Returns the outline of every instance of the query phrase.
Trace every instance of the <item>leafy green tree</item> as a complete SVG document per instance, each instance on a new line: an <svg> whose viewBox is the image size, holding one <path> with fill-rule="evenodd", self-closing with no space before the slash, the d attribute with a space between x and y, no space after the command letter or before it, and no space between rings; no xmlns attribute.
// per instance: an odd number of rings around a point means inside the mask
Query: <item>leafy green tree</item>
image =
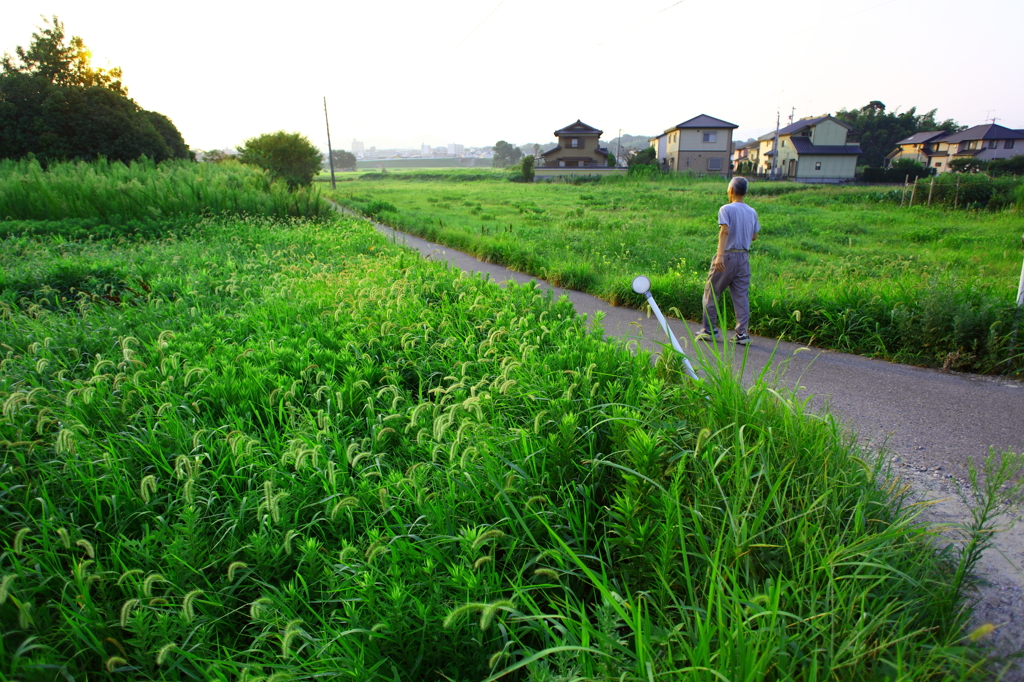
<svg viewBox="0 0 1024 682"><path fill-rule="evenodd" d="M937 131L956 132L965 128L951 119L940 122L935 119L936 108L920 116L914 106L902 113L887 112L884 102L875 100L858 109L838 111L834 117L851 125L853 129L852 133L859 142L862 152L859 163L875 167L883 166L887 154L895 148L898 141L919 132Z"/></svg>
<svg viewBox="0 0 1024 682"><path fill-rule="evenodd" d="M525 182L533 182L535 177L534 168L535 157L532 155L527 155L521 160L522 175Z"/></svg>
<svg viewBox="0 0 1024 682"><path fill-rule="evenodd" d="M321 170L322 156L321 151L300 133L288 133L283 130L248 139L238 148L240 161L257 166L266 170L274 177L286 181L290 187L305 186L311 184L313 177Z"/></svg>
<svg viewBox="0 0 1024 682"><path fill-rule="evenodd" d="M26 49L18 45L15 51L19 64L6 52L3 59L3 73L21 73L44 78L53 84L61 86L103 87L127 97L127 91L121 82L122 70L117 67L108 70L92 67L91 62L92 54L80 36L74 36L66 43L64 25L55 14L51 20L44 18L45 27L36 27L40 30L32 35L32 44Z"/></svg>
<svg viewBox="0 0 1024 682"><path fill-rule="evenodd" d="M357 159L353 153L343 150L332 150L332 155L334 166L337 169L355 168L357 164Z"/></svg>
<svg viewBox="0 0 1024 682"><path fill-rule="evenodd" d="M609 152L606 165L609 167L614 167L616 164L616 158L614 154Z"/></svg>
<svg viewBox="0 0 1024 682"><path fill-rule="evenodd" d="M9 55L4 56L0 73L0 158L20 158L31 153L44 165L54 160L94 159L98 156L126 162L145 156L159 162L171 158L190 158L190 153L180 133L166 116L143 109L126 95L119 68L107 71L90 67L90 54L78 36L66 43L63 24L54 16L52 24L34 34L30 48L17 47L17 60Z"/></svg>
<svg viewBox="0 0 1024 682"><path fill-rule="evenodd" d="M657 153L655 149L650 146L634 154L628 161L628 165L631 169L635 166L649 165L650 166L658 166Z"/></svg>
<svg viewBox="0 0 1024 682"><path fill-rule="evenodd" d="M98 86L84 87L55 85L44 78L20 73L5 73L0 78L0 158L20 158L32 153L45 165L54 160L94 159L98 156L125 162L145 156L159 162L171 158L189 158L190 154L179 132L167 118L159 114L142 110L135 102L112 90Z"/></svg>
<svg viewBox="0 0 1024 682"><path fill-rule="evenodd" d="M494 155L492 163L493 167L500 168L505 168L513 165L519 162L523 155L522 150L515 146L503 140L499 140L494 146Z"/></svg>

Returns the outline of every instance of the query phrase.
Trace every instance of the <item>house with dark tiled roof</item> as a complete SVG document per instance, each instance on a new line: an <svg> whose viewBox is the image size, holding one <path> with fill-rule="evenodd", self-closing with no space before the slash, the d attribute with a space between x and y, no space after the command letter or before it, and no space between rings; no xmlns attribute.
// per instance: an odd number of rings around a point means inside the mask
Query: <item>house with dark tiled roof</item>
<svg viewBox="0 0 1024 682"><path fill-rule="evenodd" d="M737 125L706 115L702 114L665 130L663 134L649 141L658 153L658 158L664 168L673 171L728 175L731 170L732 134Z"/></svg>
<svg viewBox="0 0 1024 682"><path fill-rule="evenodd" d="M857 143L849 139L852 126L831 116L827 115L802 119L778 130L778 150L775 149L775 131L759 138L759 172L770 173L774 165L777 176L804 182L841 182L854 179L857 160L862 151Z"/></svg>
<svg viewBox="0 0 1024 682"><path fill-rule="evenodd" d="M936 167L945 167L943 159L947 154L937 152L938 142L950 134L945 131L929 131L927 132L920 132L897 142L897 148L886 156L886 165L891 166L892 162L903 159L908 159L916 161L927 167L933 166L932 158L934 155Z"/></svg>
<svg viewBox="0 0 1024 682"><path fill-rule="evenodd" d="M543 167L589 168L607 167L608 150L601 147L599 141L603 131L577 120L577 121L553 133L558 141L557 146L541 154L542 164L537 164Z"/></svg>
<svg viewBox="0 0 1024 682"><path fill-rule="evenodd" d="M901 158L911 158L920 162L927 167L934 168L936 173L948 172L952 161L958 158L974 158L981 161L1010 158L1024 153L1024 132L993 124L986 124L973 127L957 133L947 133L942 131L919 133L897 142L897 148L886 157L888 163Z"/></svg>

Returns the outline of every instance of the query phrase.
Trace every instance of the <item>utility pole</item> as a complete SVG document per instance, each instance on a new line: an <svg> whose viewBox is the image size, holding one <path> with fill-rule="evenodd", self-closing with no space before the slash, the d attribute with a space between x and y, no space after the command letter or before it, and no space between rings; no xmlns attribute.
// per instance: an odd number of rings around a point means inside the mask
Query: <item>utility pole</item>
<svg viewBox="0 0 1024 682"><path fill-rule="evenodd" d="M617 147L616 156L615 161L616 159L616 167L620 166L621 154L621 141L622 129L619 129L618 134Z"/></svg>
<svg viewBox="0 0 1024 682"><path fill-rule="evenodd" d="M776 179L776 172L779 150L779 135L780 113L777 109L777 123L774 141L774 147L772 159L772 163L770 175L770 179L775 180Z"/></svg>
<svg viewBox="0 0 1024 682"><path fill-rule="evenodd" d="M326 101L326 97L324 97L324 105L325 119L327 134L329 157L329 162L331 174L331 183L332 189L336 189L335 174L333 159L333 152L330 138L328 114Z"/></svg>
<svg viewBox="0 0 1024 682"><path fill-rule="evenodd" d="M791 108L791 113L789 117L789 124L792 125L794 121L795 113L795 106Z"/></svg>

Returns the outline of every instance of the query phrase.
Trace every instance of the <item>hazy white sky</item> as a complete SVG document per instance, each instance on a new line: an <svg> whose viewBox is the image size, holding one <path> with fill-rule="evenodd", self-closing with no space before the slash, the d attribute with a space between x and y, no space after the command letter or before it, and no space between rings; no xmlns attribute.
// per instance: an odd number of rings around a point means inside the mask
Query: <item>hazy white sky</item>
<svg viewBox="0 0 1024 682"><path fill-rule="evenodd" d="M5 5L0 30L0 52L28 44L42 14L60 16L69 35L80 35L93 52L95 66L122 66L129 93L142 107L169 115L193 149L235 146L247 137L281 129L301 132L325 148L323 96L329 101L333 147L348 149L353 137L485 145L503 139L518 143L553 141L552 131L578 119L604 130L606 140L619 133L653 134L702 112L738 124L737 137L746 138L774 128L777 108L800 117L859 107L877 98L890 108L938 109L938 116L974 126L994 115L1000 124L1024 129L1024 97L1021 90L1020 28L1024 13L1021 0L842 0L731 0L497 0L241 2L182 0L171 4L115 0L54 0Z"/></svg>

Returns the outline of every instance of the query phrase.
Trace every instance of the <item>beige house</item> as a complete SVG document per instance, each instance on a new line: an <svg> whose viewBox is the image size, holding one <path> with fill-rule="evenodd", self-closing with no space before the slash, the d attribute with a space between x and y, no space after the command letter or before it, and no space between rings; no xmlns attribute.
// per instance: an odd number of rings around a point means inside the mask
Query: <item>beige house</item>
<svg viewBox="0 0 1024 682"><path fill-rule="evenodd" d="M581 168L590 168L607 167L608 151L600 146L599 141L602 131L577 120L576 122L554 132L559 144L554 148L541 154L542 164L537 164L544 167Z"/></svg>
<svg viewBox="0 0 1024 682"><path fill-rule="evenodd" d="M862 151L857 143L848 140L851 126L831 116L805 118L778 130L779 150L774 149L775 132L769 133L759 139L760 172L771 173L774 158L776 174L781 178L805 182L840 182L854 179L857 160Z"/></svg>
<svg viewBox="0 0 1024 682"><path fill-rule="evenodd" d="M663 168L674 171L728 175L731 170L732 132L739 126L710 116L702 114L664 131L662 135L650 139L650 144L656 151Z"/></svg>
<svg viewBox="0 0 1024 682"><path fill-rule="evenodd" d="M950 162L957 158L975 158L982 161L1010 158L1024 153L1024 131L1011 129L994 124L987 124L970 128L964 131L952 134L940 131L918 133L896 143L898 148L886 156L887 165L898 159L908 158L918 161L927 167L934 168L937 174L950 171Z"/></svg>

